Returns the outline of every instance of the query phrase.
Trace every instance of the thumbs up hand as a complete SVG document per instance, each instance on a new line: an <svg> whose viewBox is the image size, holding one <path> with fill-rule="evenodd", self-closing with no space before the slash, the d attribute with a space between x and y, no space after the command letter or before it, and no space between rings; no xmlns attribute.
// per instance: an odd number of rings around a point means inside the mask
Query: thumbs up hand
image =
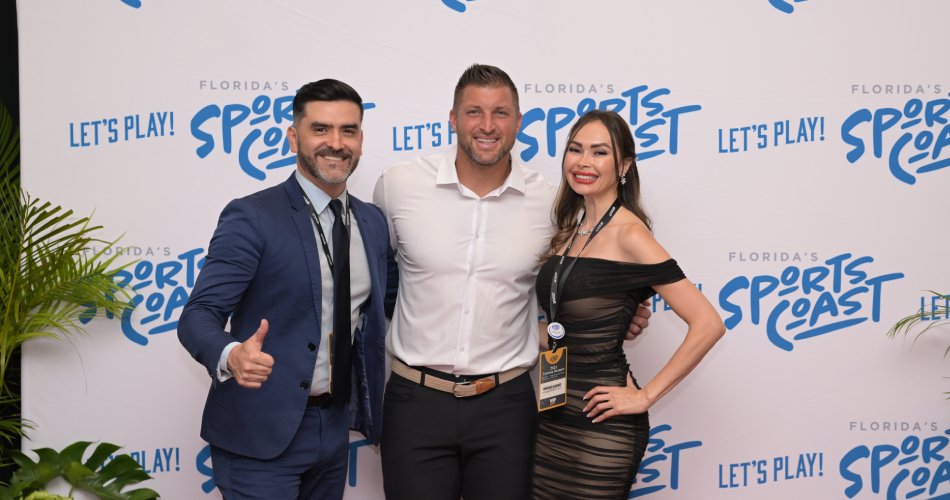
<svg viewBox="0 0 950 500"><path fill-rule="evenodd" d="M268 330L268 323L266 319L262 319L259 329L245 342L236 346L230 351L227 361L227 366L240 386L254 389L259 388L268 377L271 372L274 361L273 357L261 351L263 342Z"/></svg>

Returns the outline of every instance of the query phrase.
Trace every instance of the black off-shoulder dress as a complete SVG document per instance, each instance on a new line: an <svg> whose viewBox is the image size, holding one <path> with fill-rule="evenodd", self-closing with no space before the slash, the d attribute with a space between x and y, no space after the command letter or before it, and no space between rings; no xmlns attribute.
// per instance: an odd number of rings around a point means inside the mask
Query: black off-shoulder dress
<svg viewBox="0 0 950 500"><path fill-rule="evenodd" d="M558 344L568 347L567 401L565 405L540 413L536 442L531 463L531 499L626 499L649 440L648 414L614 416L596 424L582 412L586 403L582 398L595 386L625 386L629 367L623 349L623 340L639 303L655 294L651 286L678 282L686 277L674 260L648 265L636 264L581 257L564 285L557 321L565 327L566 335ZM551 281L557 258L551 258L539 270L536 288L540 304L549 315Z"/></svg>

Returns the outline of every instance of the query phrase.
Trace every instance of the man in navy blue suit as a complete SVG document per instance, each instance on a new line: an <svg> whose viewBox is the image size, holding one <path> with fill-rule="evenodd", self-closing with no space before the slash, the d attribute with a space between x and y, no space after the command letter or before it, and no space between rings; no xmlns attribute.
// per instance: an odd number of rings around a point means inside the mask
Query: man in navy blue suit
<svg viewBox="0 0 950 500"><path fill-rule="evenodd" d="M221 214L206 260L178 324L179 339L191 355L206 367L212 379L201 426L201 437L210 443L215 483L226 500L261 499L341 499L347 467L348 429L360 430L373 444L379 444L385 361L385 317L392 316L398 279L386 221L378 208L348 195L345 182L356 167L361 156L363 103L359 95L348 84L328 79L303 85L293 101L294 124L287 131L291 150L297 154L297 171L284 183L229 203ZM230 315L230 333L224 329Z"/></svg>

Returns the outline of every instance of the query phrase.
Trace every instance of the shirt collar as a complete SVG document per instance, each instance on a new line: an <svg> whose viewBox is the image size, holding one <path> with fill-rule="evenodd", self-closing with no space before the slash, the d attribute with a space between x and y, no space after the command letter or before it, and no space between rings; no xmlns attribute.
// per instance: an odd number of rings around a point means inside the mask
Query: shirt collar
<svg viewBox="0 0 950 500"><path fill-rule="evenodd" d="M459 181L455 163L456 163L458 147L457 144L448 150L442 157L439 163L436 181L436 185L453 184L458 185L462 187ZM526 192L525 177L526 173L520 163L515 160L512 152L512 166L511 171L503 184L495 191L495 195L499 195L505 192L509 188L515 189L523 194Z"/></svg>
<svg viewBox="0 0 950 500"><path fill-rule="evenodd" d="M303 176L299 170L295 170L295 175L299 184L303 189L318 214L323 212L327 207L332 198L326 193ZM342 201L346 205L347 188L344 188L343 192L336 198Z"/></svg>

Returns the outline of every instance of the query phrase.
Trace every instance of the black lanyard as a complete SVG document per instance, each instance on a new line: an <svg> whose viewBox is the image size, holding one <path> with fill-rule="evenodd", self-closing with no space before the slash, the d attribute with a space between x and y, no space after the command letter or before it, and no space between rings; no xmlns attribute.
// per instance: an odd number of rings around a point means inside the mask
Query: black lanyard
<svg viewBox="0 0 950 500"><path fill-rule="evenodd" d="M575 233L557 264L552 278L550 310L551 314L550 323L556 322L557 310L559 306L559 301L562 296L565 282L569 274L578 260L583 251L600 231L612 218L620 207L622 202L618 198L593 230L585 245L560 277L560 283L559 278L560 272L570 250L578 234ZM552 350L556 349L557 340L549 335ZM586 217L586 212L578 226L578 230L583 224Z"/></svg>
<svg viewBox="0 0 950 500"><path fill-rule="evenodd" d="M326 239L322 225L319 220L319 216L302 186L298 184L311 217L317 227L320 240L326 256L328 265L332 274L334 271L334 266L330 248ZM348 192L345 204L344 220L346 228L348 234L350 234L350 213Z"/></svg>

